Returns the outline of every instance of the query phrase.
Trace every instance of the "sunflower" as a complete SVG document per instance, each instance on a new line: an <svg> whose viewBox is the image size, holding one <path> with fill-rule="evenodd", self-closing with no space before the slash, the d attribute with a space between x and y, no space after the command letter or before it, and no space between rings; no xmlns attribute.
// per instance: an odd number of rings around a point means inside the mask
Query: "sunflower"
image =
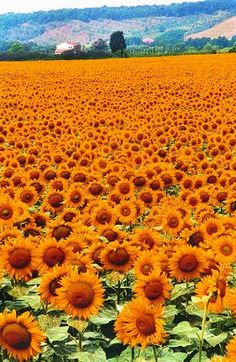
<svg viewBox="0 0 236 362"><path fill-rule="evenodd" d="M202 223L201 227L202 233L203 231L204 235L212 237L216 237L221 234L224 230L224 228L219 220L212 217L208 217L207 220Z"/></svg>
<svg viewBox="0 0 236 362"><path fill-rule="evenodd" d="M11 226L15 223L14 222L18 221L18 213L16 207L16 203L9 197L4 195L0 195L0 225L6 225Z"/></svg>
<svg viewBox="0 0 236 362"><path fill-rule="evenodd" d="M212 249L213 249L215 253L215 257L216 261L223 263L234 263L236 260L236 235L234 234L230 236L221 236L216 239L213 240L212 245Z"/></svg>
<svg viewBox="0 0 236 362"><path fill-rule="evenodd" d="M59 308L63 310L68 314L80 318L87 319L96 314L100 309L103 305L103 300L104 290L101 283L99 279L95 274L91 273L82 273L78 274L77 272L72 270L68 275L63 277L60 281L61 287L58 289L57 294L56 302Z"/></svg>
<svg viewBox="0 0 236 362"><path fill-rule="evenodd" d="M91 215L91 220L93 224L97 226L104 225L113 225L115 222L117 218L117 215L115 211L110 207L106 201L100 201L97 206L94 207L92 212Z"/></svg>
<svg viewBox="0 0 236 362"><path fill-rule="evenodd" d="M201 298L204 296L211 296L209 302L208 308L210 312L216 313L220 313L224 311L226 303L227 293L227 278L231 270L230 268L221 266L216 270L212 270L212 274L204 277L196 285L195 294L196 292L197 297ZM199 308L204 308L204 303L198 303Z"/></svg>
<svg viewBox="0 0 236 362"><path fill-rule="evenodd" d="M58 266L56 265L53 269L45 274L41 279L40 285L38 290L41 298L44 301L53 304L55 304L55 299L57 296L57 289L61 287L60 280L61 282L61 278L67 274L69 270L69 266Z"/></svg>
<svg viewBox="0 0 236 362"><path fill-rule="evenodd" d="M74 256L73 254L72 247L67 246L64 241L56 241L56 240L52 238L48 238L45 242L44 239L39 245L36 251L36 261L40 275L42 275L46 272L52 270L52 268L56 265L62 265L66 263L68 263L72 260Z"/></svg>
<svg viewBox="0 0 236 362"><path fill-rule="evenodd" d="M68 190L66 194L66 200L65 202L67 206L72 207L82 207L84 204L86 200L86 194L85 189L75 184L73 184Z"/></svg>
<svg viewBox="0 0 236 362"><path fill-rule="evenodd" d="M184 224L182 219L182 215L179 211L171 209L163 212L161 224L166 232L172 235L178 235L181 230L182 229Z"/></svg>
<svg viewBox="0 0 236 362"><path fill-rule="evenodd" d="M87 254L87 256L89 256L91 263L95 263L100 266L102 265L101 257L101 253L106 247L106 243L102 241L98 241L100 242L94 242L89 248Z"/></svg>
<svg viewBox="0 0 236 362"><path fill-rule="evenodd" d="M228 362L232 362L236 360L236 336L232 338L226 346L226 350L227 354L226 356L228 360Z"/></svg>
<svg viewBox="0 0 236 362"><path fill-rule="evenodd" d="M40 353L41 349L40 345L45 339L45 335L40 329L37 323L29 312L24 313L19 316L16 315L16 311L14 310L9 313L5 311L0 314L0 344L3 349L7 350L8 354L16 359L21 362L28 360Z"/></svg>
<svg viewBox="0 0 236 362"><path fill-rule="evenodd" d="M130 201L121 201L121 203L116 208L119 220L121 223L126 224L135 223L137 212L135 203L129 200Z"/></svg>
<svg viewBox="0 0 236 362"><path fill-rule="evenodd" d="M42 203L41 209L45 211L58 212L59 212L64 208L64 204L65 204L63 192L59 192L55 190L48 193L44 200L43 205Z"/></svg>
<svg viewBox="0 0 236 362"><path fill-rule="evenodd" d="M143 349L149 345L155 345L164 343L166 335L163 327L164 321L162 318L163 311L161 306L156 306L154 307L146 303L145 304L141 298L137 298L125 304L123 308L119 314L115 322L114 328L118 339L122 341L123 344L129 344L132 348L140 344Z"/></svg>
<svg viewBox="0 0 236 362"><path fill-rule="evenodd" d="M23 279L28 280L32 275L33 270L35 270L36 266L36 258L35 247L34 243L29 240L27 240L22 237L18 237L12 241L5 244L1 251L1 260L3 269L12 277L16 279Z"/></svg>
<svg viewBox="0 0 236 362"><path fill-rule="evenodd" d="M121 180L117 182L115 186L114 191L121 199L127 199L134 195L134 186L130 181L125 179L121 179Z"/></svg>
<svg viewBox="0 0 236 362"><path fill-rule="evenodd" d="M26 185L26 186L19 188L17 192L16 193L16 199L17 199L29 206L31 206L35 204L38 199L38 195L34 187L29 185Z"/></svg>
<svg viewBox="0 0 236 362"><path fill-rule="evenodd" d="M176 249L169 262L170 273L172 277L173 277L180 281L185 280L187 281L200 276L200 274L204 272L208 265L207 259L205 254L202 249L186 245L187 246L180 246Z"/></svg>
<svg viewBox="0 0 236 362"><path fill-rule="evenodd" d="M117 241L116 241L108 243L105 248L101 251L100 258L104 266L104 269L110 270L114 270L122 272L127 272L133 265L136 258L137 249L134 247L130 246L128 242L124 242L120 243Z"/></svg>
<svg viewBox="0 0 236 362"><path fill-rule="evenodd" d="M134 287L134 292L137 296L150 303L155 305L163 304L165 300L170 297L170 291L172 288L167 277L165 273L161 273L161 270L156 269L146 276L141 277L137 282Z"/></svg>
<svg viewBox="0 0 236 362"><path fill-rule="evenodd" d="M144 250L140 255L134 265L134 272L137 279L141 277L149 275L151 272L160 268L160 261L158 255L155 251L149 250Z"/></svg>
<svg viewBox="0 0 236 362"><path fill-rule="evenodd" d="M163 240L155 230L151 228L148 228L143 230L139 229L136 229L131 241L131 244L138 247L141 247L142 250L149 249L154 249L158 246L160 246L163 242Z"/></svg>
<svg viewBox="0 0 236 362"><path fill-rule="evenodd" d="M73 234L72 233L64 242L64 244L67 245L72 248L74 254L80 252L81 252L87 248L87 244L85 240L84 239L82 234L77 236L76 236Z"/></svg>

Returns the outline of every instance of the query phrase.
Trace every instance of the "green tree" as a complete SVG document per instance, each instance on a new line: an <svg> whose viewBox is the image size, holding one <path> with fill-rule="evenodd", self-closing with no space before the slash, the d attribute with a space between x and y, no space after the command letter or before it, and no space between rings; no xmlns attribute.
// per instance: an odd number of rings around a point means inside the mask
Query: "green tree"
<svg viewBox="0 0 236 362"><path fill-rule="evenodd" d="M124 51L126 48L126 44L123 32L121 31L117 31L112 33L110 39L110 43L109 43L112 53L115 53L119 51L121 52L121 58L123 58L124 52Z"/></svg>
<svg viewBox="0 0 236 362"><path fill-rule="evenodd" d="M25 51L25 47L22 43L18 42L13 42L15 43L12 43L10 48L8 50L9 53L23 53Z"/></svg>
<svg viewBox="0 0 236 362"><path fill-rule="evenodd" d="M96 40L93 44L92 47L94 51L101 52L107 52L108 48L106 41L100 38L101 39Z"/></svg>

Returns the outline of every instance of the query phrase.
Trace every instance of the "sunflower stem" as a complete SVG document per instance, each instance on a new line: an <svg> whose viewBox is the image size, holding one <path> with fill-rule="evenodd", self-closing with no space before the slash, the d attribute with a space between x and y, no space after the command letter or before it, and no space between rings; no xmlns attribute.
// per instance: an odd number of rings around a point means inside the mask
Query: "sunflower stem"
<svg viewBox="0 0 236 362"><path fill-rule="evenodd" d="M155 362L158 362L158 355L156 350L156 346L154 345L152 346L154 354Z"/></svg>
<svg viewBox="0 0 236 362"><path fill-rule="evenodd" d="M199 360L197 361L201 362L202 360L202 352L203 348L204 336L206 325L206 320L208 313L208 308L210 300L210 299L212 295L210 295L207 300L205 304L203 318L201 328L200 341L199 339L200 344L199 349Z"/></svg>
<svg viewBox="0 0 236 362"><path fill-rule="evenodd" d="M133 346L131 349L131 362L133 362L135 357L135 350Z"/></svg>
<svg viewBox="0 0 236 362"><path fill-rule="evenodd" d="M117 294L117 304L119 305L120 304L120 300L121 288L121 283L122 282L118 281Z"/></svg>
<svg viewBox="0 0 236 362"><path fill-rule="evenodd" d="M82 335L83 334L79 333L79 350L82 351L83 350L82 343Z"/></svg>

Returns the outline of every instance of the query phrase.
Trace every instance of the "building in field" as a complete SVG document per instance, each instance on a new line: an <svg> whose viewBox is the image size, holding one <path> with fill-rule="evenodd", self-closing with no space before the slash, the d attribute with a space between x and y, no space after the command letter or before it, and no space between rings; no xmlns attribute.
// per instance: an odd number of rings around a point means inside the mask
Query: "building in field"
<svg viewBox="0 0 236 362"><path fill-rule="evenodd" d="M58 45L57 46L55 51L55 55L62 55L62 54L70 52L75 53L81 50L81 46L80 43L72 42L65 42Z"/></svg>

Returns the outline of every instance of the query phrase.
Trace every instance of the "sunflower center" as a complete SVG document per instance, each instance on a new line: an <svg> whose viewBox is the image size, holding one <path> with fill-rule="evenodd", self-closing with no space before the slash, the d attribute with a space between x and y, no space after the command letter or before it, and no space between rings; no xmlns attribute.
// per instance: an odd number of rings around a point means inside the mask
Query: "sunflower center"
<svg viewBox="0 0 236 362"><path fill-rule="evenodd" d="M153 268L151 264L144 264L140 269L142 274L147 275L153 270Z"/></svg>
<svg viewBox="0 0 236 362"><path fill-rule="evenodd" d="M7 344L11 347L17 350L22 350L26 349L30 346L31 342L31 335L28 330L24 327L16 323L12 323L5 326L2 331L2 338L6 344Z"/></svg>
<svg viewBox="0 0 236 362"><path fill-rule="evenodd" d="M190 244L192 246L198 246L201 241L202 243L203 239L204 241L202 233L199 231L196 232L189 237L188 244Z"/></svg>
<svg viewBox="0 0 236 362"><path fill-rule="evenodd" d="M143 315L136 319L136 326L140 334L147 336L151 335L156 331L155 322L153 315L149 314L145 314L147 315Z"/></svg>
<svg viewBox="0 0 236 362"><path fill-rule="evenodd" d="M33 198L33 194L29 191L26 191L22 193L21 196L21 201L26 203L31 202Z"/></svg>
<svg viewBox="0 0 236 362"><path fill-rule="evenodd" d="M84 282L75 282L70 285L67 292L67 298L72 305L78 308L85 308L92 304L92 303L94 299L95 295L94 291L90 285Z"/></svg>
<svg viewBox="0 0 236 362"><path fill-rule="evenodd" d="M131 212L130 208L126 207L123 207L121 210L121 214L124 216L128 216L132 213Z"/></svg>
<svg viewBox="0 0 236 362"><path fill-rule="evenodd" d="M80 193L78 192L74 192L71 196L71 201L74 203L78 203L81 201L81 197L82 198Z"/></svg>
<svg viewBox="0 0 236 362"><path fill-rule="evenodd" d="M13 214L13 210L9 208L5 207L1 209L0 212L0 218L6 220L10 219Z"/></svg>
<svg viewBox="0 0 236 362"><path fill-rule="evenodd" d="M230 203L230 208L233 212L234 211L236 210L236 201L234 201Z"/></svg>
<svg viewBox="0 0 236 362"><path fill-rule="evenodd" d="M69 226L63 225L58 225L60 226L56 226L53 231L53 237L57 238L55 239L58 240L59 240L63 238L66 238L71 234L72 230Z"/></svg>
<svg viewBox="0 0 236 362"><path fill-rule="evenodd" d="M209 224L206 229L208 234L211 235L217 232L218 230L217 225L213 223L209 223Z"/></svg>
<svg viewBox="0 0 236 362"><path fill-rule="evenodd" d="M223 255L228 256L232 254L232 247L229 245L224 245L221 247L221 251Z"/></svg>
<svg viewBox="0 0 236 362"><path fill-rule="evenodd" d="M101 247L98 247L100 248L97 248L94 252L92 257L95 262L99 265L101 265L101 261L100 257L101 255L101 251L105 248Z"/></svg>
<svg viewBox="0 0 236 362"><path fill-rule="evenodd" d="M97 214L96 218L99 223L104 225L110 221L111 219L111 215L108 211L104 209L105 210L100 210Z"/></svg>
<svg viewBox="0 0 236 362"><path fill-rule="evenodd" d="M31 259L31 255L29 251L24 249L18 248L11 253L8 259L8 260L10 264L13 268L20 269L24 268L30 263Z"/></svg>
<svg viewBox="0 0 236 362"><path fill-rule="evenodd" d="M130 188L129 184L122 184L119 186L119 190L121 194L128 194L130 192Z"/></svg>
<svg viewBox="0 0 236 362"><path fill-rule="evenodd" d="M112 251L108 254L108 258L109 262L115 265L120 266L125 265L129 260L129 255L127 251L124 249L120 248Z"/></svg>
<svg viewBox="0 0 236 362"><path fill-rule="evenodd" d="M54 193L56 194L51 195L48 200L48 202L51 206L56 208L57 207L61 206L61 205L63 201L63 196L60 194Z"/></svg>
<svg viewBox="0 0 236 362"><path fill-rule="evenodd" d="M179 223L179 222L178 218L174 216L170 216L168 219L168 223L167 221L169 227L171 228L175 228L178 227Z"/></svg>
<svg viewBox="0 0 236 362"><path fill-rule="evenodd" d="M220 293L220 297L222 298L224 297L226 293L226 289L227 285L226 281L222 279L218 279L220 280L217 280L217 289L219 289Z"/></svg>
<svg viewBox="0 0 236 362"><path fill-rule="evenodd" d="M162 294L163 290L163 284L158 281L152 281L146 285L144 289L144 293L147 298L151 300L155 300L156 299Z"/></svg>
<svg viewBox="0 0 236 362"><path fill-rule="evenodd" d="M198 261L195 255L184 255L179 261L179 268L184 272L190 272L194 271L197 267L198 265Z"/></svg>
<svg viewBox="0 0 236 362"><path fill-rule="evenodd" d="M140 239L141 243L143 243L147 245L151 248L152 248L154 244L154 240L153 239L150 235L146 234L145 234L141 236Z"/></svg>
<svg viewBox="0 0 236 362"><path fill-rule="evenodd" d="M60 287L61 287L60 281L61 279L61 277L59 277L54 279L50 282L49 286L49 290L52 295L57 296L56 289Z"/></svg>
<svg viewBox="0 0 236 362"><path fill-rule="evenodd" d="M52 267L57 264L60 265L62 264L65 259L65 255L63 251L60 249L55 247L51 247L45 252L44 256L44 260L47 265L51 267Z"/></svg>

